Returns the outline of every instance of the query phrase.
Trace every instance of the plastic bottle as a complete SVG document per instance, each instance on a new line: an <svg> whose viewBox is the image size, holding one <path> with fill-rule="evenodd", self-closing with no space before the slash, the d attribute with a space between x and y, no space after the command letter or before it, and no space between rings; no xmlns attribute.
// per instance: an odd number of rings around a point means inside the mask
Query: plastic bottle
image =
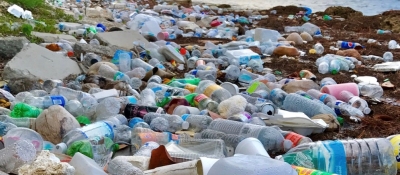
<svg viewBox="0 0 400 175"><path fill-rule="evenodd" d="M239 77L241 72L239 68L240 67L238 67L234 65L229 65L225 70L226 73L225 78L226 81L236 81Z"/></svg>
<svg viewBox="0 0 400 175"><path fill-rule="evenodd" d="M331 173L352 175L365 174L390 175L394 175L397 173L396 160L394 155L393 157L393 148L389 140L382 138L372 138L370 139L338 140L336 141L321 141L303 144L291 149L285 154L281 156L277 156L276 159L282 160L292 165L324 171Z"/></svg>
<svg viewBox="0 0 400 175"><path fill-rule="evenodd" d="M360 85L359 83L360 93L361 95L376 99L380 100L379 99L383 96L383 89L380 85L368 84Z"/></svg>
<svg viewBox="0 0 400 175"><path fill-rule="evenodd" d="M292 144L287 145L287 142L284 143L284 139L282 135L279 131L274 128L266 126L262 126L245 123L230 120L220 119L216 119L211 122L208 128L214 130L222 132L226 134L234 134L243 136L248 137L254 137L260 140L266 150L273 150L277 151L281 150L285 150L292 147Z"/></svg>
<svg viewBox="0 0 400 175"><path fill-rule="evenodd" d="M140 148L134 155L135 156L140 156L151 157L152 150L153 150L159 147L160 145L158 143L151 141L150 141L146 143L142 146Z"/></svg>
<svg viewBox="0 0 400 175"><path fill-rule="evenodd" d="M344 90L345 91L340 92L340 94L339 94L344 101L348 103L354 107L361 110L364 114L368 114L372 111L371 110L368 106L368 103L364 100L359 97L360 96L355 96L355 95L348 91Z"/></svg>
<svg viewBox="0 0 400 175"><path fill-rule="evenodd" d="M148 62L151 66L158 67L160 69L165 70L166 69L164 65L156 58L153 58L148 61Z"/></svg>
<svg viewBox="0 0 400 175"><path fill-rule="evenodd" d="M393 54L390 52L385 52L383 55L383 61L385 62L389 62L393 61Z"/></svg>
<svg viewBox="0 0 400 175"><path fill-rule="evenodd" d="M364 117L364 115L362 111L342 101L338 100L337 100L334 107L335 113L338 115L342 115L351 116L360 117L360 118Z"/></svg>
<svg viewBox="0 0 400 175"><path fill-rule="evenodd" d="M143 119L138 117L133 117L135 118L132 118L129 122L128 126L132 128L140 127L145 128L150 128L150 127L146 122L145 123Z"/></svg>
<svg viewBox="0 0 400 175"><path fill-rule="evenodd" d="M227 147L236 148L239 143L247 137L235 134L227 134L223 132L218 131L209 129L205 129L200 133L196 133L194 137L194 138L211 139L220 139L224 140L225 144Z"/></svg>
<svg viewBox="0 0 400 175"><path fill-rule="evenodd" d="M139 104L145 106L156 106L155 95L154 91L153 91L150 89L147 88L143 90L140 95L141 95L140 101Z"/></svg>
<svg viewBox="0 0 400 175"><path fill-rule="evenodd" d="M37 153L33 144L28 142L28 140L19 140L14 143L0 150L0 155L1 159L0 164L0 169L1 171L6 173L10 173L14 170L27 163L31 163L32 162L36 159L36 155Z"/></svg>
<svg viewBox="0 0 400 175"><path fill-rule="evenodd" d="M143 119L146 123L150 124L150 127L153 128L152 126L156 127L157 128L165 128L165 132L166 131L173 133L177 132L182 130L183 126L187 126L188 125L181 117L177 115L162 114L151 112L144 115ZM165 120L161 120L164 122L157 123L153 123L153 120L157 119L158 120L157 118L162 118ZM155 125L160 125L158 126L153 126Z"/></svg>
<svg viewBox="0 0 400 175"><path fill-rule="evenodd" d="M194 75L197 77L203 80L210 80L215 81L216 77L217 79L217 74L215 70L193 70L188 73Z"/></svg>
<svg viewBox="0 0 400 175"><path fill-rule="evenodd" d="M147 84L147 88L149 88L155 92L157 98L162 97L160 98L164 98L165 97L165 93L169 90L173 90L173 93L168 95L171 96L184 96L191 93L190 92L190 91L186 89L179 88L168 86L163 84L159 84L152 82L151 82Z"/></svg>
<svg viewBox="0 0 400 175"><path fill-rule="evenodd" d="M23 127L32 129L35 123L36 118L12 118L6 115L0 115L0 121L3 122L7 123L11 123L17 126L18 127Z"/></svg>
<svg viewBox="0 0 400 175"><path fill-rule="evenodd" d="M318 43L314 45L314 49L316 50L316 54L320 55L323 54L324 50L324 48L321 43Z"/></svg>
<svg viewBox="0 0 400 175"><path fill-rule="evenodd" d="M338 73L340 70L340 66L341 64L339 60L332 60L329 65L329 72L334 75Z"/></svg>
<svg viewBox="0 0 400 175"><path fill-rule="evenodd" d="M120 81L124 81L129 83L130 81L130 79L128 75L124 74L124 73L119 71L115 71L114 69L107 65L103 64L99 67L98 73L100 76L104 76L104 77L112 79L116 81L118 80Z"/></svg>
<svg viewBox="0 0 400 175"><path fill-rule="evenodd" d="M146 71L147 72L153 69L154 67L142 60L143 59L138 58L134 58L133 60L132 58L131 65L132 65L131 68L134 69L134 68L141 67L145 69Z"/></svg>
<svg viewBox="0 0 400 175"><path fill-rule="evenodd" d="M203 94L209 97L213 100L219 103L231 97L231 94L227 90L216 84L212 81L208 80L204 80L200 82L195 92L199 94Z"/></svg>
<svg viewBox="0 0 400 175"><path fill-rule="evenodd" d="M49 107L53 105L59 105L64 107L67 101L68 100L64 97L62 96L58 96L52 95L54 96L36 97L29 97L25 99L25 102L30 105L43 109L47 109Z"/></svg>
<svg viewBox="0 0 400 175"><path fill-rule="evenodd" d="M320 84L321 88L326 85L330 85L337 84L335 80L329 77L327 77L323 78L320 82Z"/></svg>
<svg viewBox="0 0 400 175"><path fill-rule="evenodd" d="M311 89L307 91L308 94L324 103L326 105L330 107L334 107L337 100L334 96L324 93L323 93L319 91L314 89Z"/></svg>
<svg viewBox="0 0 400 175"><path fill-rule="evenodd" d="M271 90L269 98L273 103L279 107L281 107L282 106L285 99L288 94L286 92L279 88L274 88L276 89Z"/></svg>
<svg viewBox="0 0 400 175"><path fill-rule="evenodd" d="M130 163L126 161L118 159L113 159L108 163L107 170L110 174L111 175L142 175L144 174L143 171L138 168L134 166Z"/></svg>
<svg viewBox="0 0 400 175"><path fill-rule="evenodd" d="M352 49L358 46L362 46L358 43L343 41L337 41L336 47L339 48L348 49Z"/></svg>
<svg viewBox="0 0 400 175"><path fill-rule="evenodd" d="M60 95L68 99L69 100L78 100L80 101L83 97L90 96L91 96L90 94L80 91L75 90L68 88L59 86L53 89L50 94L53 95Z"/></svg>
<svg viewBox="0 0 400 175"><path fill-rule="evenodd" d="M216 103L218 102L212 100L212 99L207 97L206 95L202 94L198 94L194 99L194 104L201 110L207 109L213 112L218 112L218 107L219 103Z"/></svg>
<svg viewBox="0 0 400 175"><path fill-rule="evenodd" d="M210 116L204 115L203 115L185 114L183 116L182 114L182 119L187 122L187 125L184 126L183 129L195 132L200 132L206 129L212 121L213 120Z"/></svg>
<svg viewBox="0 0 400 175"><path fill-rule="evenodd" d="M298 134L294 132L288 131L284 131L279 129L281 132L283 136L286 140L290 140L293 144L293 147L297 147L295 146L300 145L306 143L310 143L313 141L308 137L306 137L302 135Z"/></svg>
<svg viewBox="0 0 400 175"><path fill-rule="evenodd" d="M96 110L96 121L99 121L107 119L112 116L117 114L120 112L121 104L118 98L112 97L108 97L106 98L101 100L99 104L97 105Z"/></svg>
<svg viewBox="0 0 400 175"><path fill-rule="evenodd" d="M260 75L256 74L254 74L250 72L245 69L242 69L240 73L239 79L238 77L239 83L240 83L244 85L247 85L254 80L260 77Z"/></svg>
<svg viewBox="0 0 400 175"><path fill-rule="evenodd" d="M131 69L131 62L132 64L131 58L129 54L124 52L125 53L121 53L117 56L119 57L119 62L118 67L119 65L119 70L124 73L130 71Z"/></svg>
<svg viewBox="0 0 400 175"><path fill-rule="evenodd" d="M227 155L226 147L223 140L219 139L203 139L191 138L186 136L181 137L177 143L171 142L165 145L165 147L174 162L184 162L188 160L193 160L201 158L199 157L218 158L223 158ZM187 151L180 151L185 150Z"/></svg>
<svg viewBox="0 0 400 175"><path fill-rule="evenodd" d="M132 130L132 136L131 141L132 147L132 152L135 153L139 150L141 146L150 141L156 142L157 143L161 145L165 145L171 141L178 142L180 137L177 135L173 134L169 132L155 132L148 128L146 128L137 127Z"/></svg>
<svg viewBox="0 0 400 175"><path fill-rule="evenodd" d="M302 112L311 118L312 117L319 114L331 114L336 117L336 113L329 107L321 103L316 102L312 100L305 98L304 97L297 94L291 93L292 94L288 94L283 102L282 108L289 111L296 112Z"/></svg>

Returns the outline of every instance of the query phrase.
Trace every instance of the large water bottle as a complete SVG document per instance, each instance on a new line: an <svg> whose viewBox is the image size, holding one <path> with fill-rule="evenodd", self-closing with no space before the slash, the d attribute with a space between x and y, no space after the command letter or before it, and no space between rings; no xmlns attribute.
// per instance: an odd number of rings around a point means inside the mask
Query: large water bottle
<svg viewBox="0 0 400 175"><path fill-rule="evenodd" d="M365 174L386 175L396 175L397 169L395 156L393 156L393 148L389 140L382 138L372 138L368 139L341 140L333 141L321 141L303 144L291 149L285 154L276 158L284 161L292 165L325 171L331 173L353 175Z"/></svg>
<svg viewBox="0 0 400 175"><path fill-rule="evenodd" d="M130 71L131 69L131 57L128 53L124 52L118 55L119 59L119 65L118 63L119 69L120 71L125 73L126 72Z"/></svg>
<svg viewBox="0 0 400 175"><path fill-rule="evenodd" d="M231 97L231 96L230 92L220 86L216 84L212 81L208 80L204 80L200 82L195 92L195 93L202 94L203 94L209 97L213 100L219 103Z"/></svg>
<svg viewBox="0 0 400 175"><path fill-rule="evenodd" d="M331 114L336 117L336 113L329 107L323 104L324 103L319 103L294 93L290 93L292 94L288 94L283 102L282 108L289 111L296 112L302 112L311 118L312 117L319 114Z"/></svg>
<svg viewBox="0 0 400 175"><path fill-rule="evenodd" d="M61 96L52 95L54 96L36 97L27 97L25 100L26 103L32 106L43 109L47 109L49 107L53 105L56 105L65 106L66 102L68 101L65 97Z"/></svg>
<svg viewBox="0 0 400 175"><path fill-rule="evenodd" d="M50 94L53 95L60 95L68 99L69 100L77 100L81 101L81 99L87 96L93 97L89 94L81 91L74 90L66 87L62 87L60 86L53 89Z"/></svg>
<svg viewBox="0 0 400 175"><path fill-rule="evenodd" d="M323 93L319 91L314 89L311 89L307 91L308 94L324 103L326 105L330 107L334 107L337 100L334 96L324 93Z"/></svg>
<svg viewBox="0 0 400 175"><path fill-rule="evenodd" d="M270 127L266 126L262 126L245 123L230 120L220 119L216 119L211 122L208 128L214 130L222 132L226 134L234 134L243 136L248 137L254 137L260 140L266 150L275 150L273 151L286 150L292 147L292 143L285 141L281 133L277 129Z"/></svg>
<svg viewBox="0 0 400 175"><path fill-rule="evenodd" d="M364 114L368 114L372 111L371 110L368 106L368 104L365 100L360 98L359 96L355 96L355 95L348 91L344 90L345 91L340 92L340 94L339 94L344 101L349 103L350 104L354 107L360 109Z"/></svg>

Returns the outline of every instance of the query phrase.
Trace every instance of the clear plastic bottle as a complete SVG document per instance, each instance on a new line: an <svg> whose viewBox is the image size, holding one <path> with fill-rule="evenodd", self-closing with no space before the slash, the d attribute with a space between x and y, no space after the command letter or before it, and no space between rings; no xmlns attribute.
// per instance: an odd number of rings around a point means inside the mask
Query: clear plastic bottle
<svg viewBox="0 0 400 175"><path fill-rule="evenodd" d="M107 170L110 175L144 175L143 171L140 169L134 166L130 163L126 161L119 159L113 159L108 163Z"/></svg>
<svg viewBox="0 0 400 175"><path fill-rule="evenodd" d="M159 147L160 145L158 143L151 141L150 141L146 143L142 146L140 148L134 155L135 156L140 156L151 157L151 154L152 150L153 150Z"/></svg>
<svg viewBox="0 0 400 175"><path fill-rule="evenodd" d="M341 68L340 67L341 64L340 61L335 59L336 60L332 60L329 65L329 72L334 75L338 73L339 72Z"/></svg>
<svg viewBox="0 0 400 175"><path fill-rule="evenodd" d="M347 103L343 102L344 101L337 100L335 104L335 105L334 109L336 114L339 115L353 116L362 118L364 115L362 111L356 108L355 108Z"/></svg>
<svg viewBox="0 0 400 175"><path fill-rule="evenodd" d="M360 92L361 95L369 97L374 99L378 99L379 100L383 95L383 89L380 85L368 84L359 84Z"/></svg>
<svg viewBox="0 0 400 175"><path fill-rule="evenodd" d="M217 79L217 74L216 70L191 70L193 71L189 71L189 74L195 75L197 77L203 80L208 80L215 81L216 77Z"/></svg>
<svg viewBox="0 0 400 175"><path fill-rule="evenodd" d="M68 99L69 100L78 100L80 101L83 97L88 96L92 96L89 94L81 91L77 91L69 88L59 86L53 89L50 94L53 95L60 95Z"/></svg>
<svg viewBox="0 0 400 175"><path fill-rule="evenodd" d="M209 80L204 80L200 82L195 92L195 93L202 94L203 94L209 97L213 100L219 103L231 97L231 94L225 89L218 85L214 82Z"/></svg>
<svg viewBox="0 0 400 175"><path fill-rule="evenodd" d="M119 65L118 63L119 69L120 71L125 73L126 72L130 71L131 69L131 57L128 53L124 52L118 55L119 59Z"/></svg>
<svg viewBox="0 0 400 175"><path fill-rule="evenodd" d="M321 141L303 144L291 149L285 154L281 156L277 156L276 159L282 160L292 165L324 171L331 173L354 175L365 174L388 175L394 175L397 173L397 169L395 156L393 156L393 148L389 140L382 138L371 138L369 139L339 140L335 141Z"/></svg>
<svg viewBox="0 0 400 175"><path fill-rule="evenodd" d="M327 77L323 78L320 82L320 84L321 88L326 85L330 85L337 84L335 80L330 77Z"/></svg>
<svg viewBox="0 0 400 175"><path fill-rule="evenodd" d="M323 54L324 50L324 48L321 43L318 43L314 45L314 49L315 49L317 54L319 55Z"/></svg>
<svg viewBox="0 0 400 175"><path fill-rule="evenodd" d="M329 72L329 64L326 62L321 62L318 66L318 72L322 74L325 74Z"/></svg>
<svg viewBox="0 0 400 175"><path fill-rule="evenodd" d="M25 99L26 103L33 106L43 109L47 109L49 107L53 105L56 105L65 106L66 102L68 101L65 97L61 96L53 95L54 96L36 97L32 97Z"/></svg>
<svg viewBox="0 0 400 175"><path fill-rule="evenodd" d="M393 54L390 52L385 52L383 55L383 61L385 62L389 62L393 61Z"/></svg>
<svg viewBox="0 0 400 175"><path fill-rule="evenodd" d="M195 57L200 58L201 56L201 51L197 49L199 48L195 47L194 47L191 54L192 54L192 57Z"/></svg>
<svg viewBox="0 0 400 175"><path fill-rule="evenodd" d="M305 98L302 96L297 94L291 93L292 94L288 94L283 102L282 108L289 111L296 112L302 112L311 118L312 117L319 114L331 114L336 117L336 113L329 107L323 104L324 103L319 103L309 99Z"/></svg>
<svg viewBox="0 0 400 175"><path fill-rule="evenodd" d="M233 149L236 148L239 143L247 137L235 134L227 134L223 132L218 131L209 129L205 129L200 133L195 134L195 137L193 138L210 139L220 139L224 140L226 146L233 148Z"/></svg>
<svg viewBox="0 0 400 175"><path fill-rule="evenodd" d="M273 151L286 150L292 147L292 144L288 145L279 131L272 127L255 125L252 124L239 122L230 120L220 119L216 119L211 122L208 128L214 130L222 132L226 134L234 134L243 136L248 137L254 137L260 140L266 150L275 150Z"/></svg>
<svg viewBox="0 0 400 175"><path fill-rule="evenodd" d="M166 69L164 65L156 58L153 58L149 60L148 63L149 64L154 67L158 67L160 69L165 70Z"/></svg>
<svg viewBox="0 0 400 175"><path fill-rule="evenodd" d="M162 114L151 112L150 112L145 115L144 114L143 120L150 125L151 128L159 128L160 130L164 130L160 128L165 128L165 130L166 131L173 133L177 132L182 130L183 126L187 126L187 122L184 121L181 117L176 115ZM159 122L152 124L154 120L158 118L163 118L162 122Z"/></svg>
<svg viewBox="0 0 400 175"><path fill-rule="evenodd" d="M138 117L135 117L133 118L129 121L128 126L132 128L140 127L145 128L150 128L150 127L146 122L145 123L143 119Z"/></svg>
<svg viewBox="0 0 400 175"><path fill-rule="evenodd" d="M226 147L223 140L219 139L194 139L186 136L180 138L178 143L171 142L165 145L165 147L174 162L183 162L189 160L193 160L201 158L199 157L218 158L223 158L227 155Z"/></svg>
<svg viewBox="0 0 400 175"><path fill-rule="evenodd" d="M143 90L140 95L141 95L140 101L139 104L145 106L156 106L156 102L155 100L156 96L153 90L147 88Z"/></svg>
<svg viewBox="0 0 400 175"><path fill-rule="evenodd" d="M44 90L31 90L30 92L33 96L37 97L41 97L48 96L48 93Z"/></svg>
<svg viewBox="0 0 400 175"><path fill-rule="evenodd" d="M337 100L334 96L324 93L323 93L319 91L314 89L311 89L307 91L308 94L324 103L326 105L333 108L334 107Z"/></svg>
<svg viewBox="0 0 400 175"><path fill-rule="evenodd" d="M83 114L83 105L77 100L70 100L70 102L69 100L65 106L65 109L74 116L76 117Z"/></svg>
<svg viewBox="0 0 400 175"><path fill-rule="evenodd" d="M210 116L204 115L198 115L188 114L184 114L183 116L182 114L182 119L188 123L186 124L184 124L183 129L195 132L200 132L203 130L207 129L207 128L212 121L213 120Z"/></svg>
<svg viewBox="0 0 400 175"><path fill-rule="evenodd" d="M171 141L178 142L180 137L177 135L173 134L169 132L154 132L152 129L146 128L137 127L132 130L132 136L131 140L132 148L132 152L135 153L139 150L141 146L150 141L156 142L157 143L161 145L165 145Z"/></svg>
<svg viewBox="0 0 400 175"><path fill-rule="evenodd" d="M229 65L225 70L226 75L225 76L226 81L236 81L239 77L241 72L239 68L240 67L238 67L234 65Z"/></svg>
<svg viewBox="0 0 400 175"><path fill-rule="evenodd" d="M13 118L6 115L0 115L0 121L6 123L11 123L18 127L23 127L32 129L35 122L36 118Z"/></svg>
<svg viewBox="0 0 400 175"><path fill-rule="evenodd" d="M250 72L245 69L242 69L241 71L238 79L240 84L247 85L253 81L254 80L260 77L260 75L256 74Z"/></svg>
<svg viewBox="0 0 400 175"><path fill-rule="evenodd" d="M271 90L269 98L273 103L279 107L281 107L282 106L285 99L288 94L286 92L279 88L274 88L276 89Z"/></svg>
<svg viewBox="0 0 400 175"><path fill-rule="evenodd" d="M288 140L292 141L293 145L293 147L297 147L295 146L300 145L306 143L310 143L313 141L308 137L306 137L304 136L291 131L284 131L279 129L281 132L283 136L286 140Z"/></svg>
<svg viewBox="0 0 400 175"><path fill-rule="evenodd" d="M0 171L7 173L11 173L14 170L25 164L33 162L36 158L37 153L34 145L33 144L28 142L28 140L18 140L12 144L0 150Z"/></svg>
<svg viewBox="0 0 400 175"><path fill-rule="evenodd" d="M155 92L157 98L161 98L161 99L165 97L165 93L169 90L172 90L173 92L174 93L168 95L177 96L184 96L191 93L189 90L180 88L172 87L164 84L160 84L153 82L151 82L147 84L147 88L149 88Z"/></svg>
<svg viewBox="0 0 400 175"><path fill-rule="evenodd" d="M107 119L114 115L118 114L120 112L121 104L118 98L112 97L108 97L106 98L101 100L101 102L97 105L96 110L96 121L99 121Z"/></svg>
<svg viewBox="0 0 400 175"><path fill-rule="evenodd" d="M348 91L344 90L345 91L340 92L339 96L340 95L344 101L348 103L354 107L360 110L365 114L369 114L371 111L372 110L368 107L368 103L365 100L360 98L359 96L355 96L355 95Z"/></svg>

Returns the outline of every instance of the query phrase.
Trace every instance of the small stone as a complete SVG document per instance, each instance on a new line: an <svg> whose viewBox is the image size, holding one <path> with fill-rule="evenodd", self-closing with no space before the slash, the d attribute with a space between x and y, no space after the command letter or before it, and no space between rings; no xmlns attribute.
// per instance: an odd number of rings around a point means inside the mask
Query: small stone
<svg viewBox="0 0 400 175"><path fill-rule="evenodd" d="M287 41L291 41L295 42L296 45L300 45L303 44L303 40L301 36L297 33L291 33L286 39Z"/></svg>

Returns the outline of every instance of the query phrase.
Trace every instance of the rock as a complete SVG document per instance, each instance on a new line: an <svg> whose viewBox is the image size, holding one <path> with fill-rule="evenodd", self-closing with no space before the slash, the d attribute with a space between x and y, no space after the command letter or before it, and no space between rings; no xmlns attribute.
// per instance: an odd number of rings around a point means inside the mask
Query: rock
<svg viewBox="0 0 400 175"><path fill-rule="evenodd" d="M387 89L394 89L395 87L390 81L386 81L388 82L385 82L381 84L382 88Z"/></svg>
<svg viewBox="0 0 400 175"><path fill-rule="evenodd" d="M63 107L58 105L54 105L46 109L39 115L35 121L33 129L34 128L43 138L43 139L55 144L61 143L62 141L63 136L73 129L80 128L80 125L73 115L72 117L72 115Z"/></svg>
<svg viewBox="0 0 400 175"><path fill-rule="evenodd" d="M349 49L345 50L338 50L336 54L337 55L339 55L344 56L357 58L360 61L362 61L362 58L359 52L355 49Z"/></svg>
<svg viewBox="0 0 400 175"><path fill-rule="evenodd" d="M138 31L130 30L126 30L128 31L119 31L111 32L97 33L94 38L97 39L102 43L103 43L108 46L113 46L123 47L121 48L129 49L133 48L133 42L137 41L142 42L146 45L149 43Z"/></svg>
<svg viewBox="0 0 400 175"><path fill-rule="evenodd" d="M30 43L30 41L24 37L3 37L5 38L0 38L0 57L5 59L9 59L13 58L16 54L20 52L26 44L26 43Z"/></svg>
<svg viewBox="0 0 400 175"><path fill-rule="evenodd" d="M313 81L311 80L296 80L298 81L293 81L286 84L282 86L282 90L283 90L288 93L294 93L300 90L307 92L310 89L314 89L319 90L320 88L320 86Z"/></svg>
<svg viewBox="0 0 400 175"><path fill-rule="evenodd" d="M20 92L35 90L39 90L42 89L42 86L39 79L35 79L29 78L19 77L21 78L10 79L8 84L7 85L10 89L11 93L16 94L17 94Z"/></svg>
<svg viewBox="0 0 400 175"><path fill-rule="evenodd" d="M77 42L77 39L74 37L70 35L60 34L41 33L39 32L32 32L32 35L42 39L47 43L53 43L57 42L61 39L66 40L72 42Z"/></svg>
<svg viewBox="0 0 400 175"><path fill-rule="evenodd" d="M308 42L313 41L313 37L308 33L306 32L301 33L300 35L303 40Z"/></svg>
<svg viewBox="0 0 400 175"><path fill-rule="evenodd" d="M310 119L320 119L324 120L324 122L328 124L328 129L327 127L326 131L337 131L339 129L340 125L340 124L336 118L336 117L331 114L319 114L314 116Z"/></svg>
<svg viewBox="0 0 400 175"><path fill-rule="evenodd" d="M81 52L84 56L87 53L94 53L102 57L102 59L106 58L107 59L111 59L114 55L114 53L118 50L125 50L125 49L120 47L114 46L109 46L93 45L81 43L76 43L73 48L74 50L75 55L81 55ZM113 31L112 33L114 33Z"/></svg>
<svg viewBox="0 0 400 175"><path fill-rule="evenodd" d="M349 7L335 6L331 7L328 7L324 12L324 14L338 16L340 16L347 19L348 18L352 18L356 16L363 16L363 13L360 12L353 9Z"/></svg>
<svg viewBox="0 0 400 175"><path fill-rule="evenodd" d="M295 42L296 45L300 45L303 44L303 40L301 36L297 33L291 33L286 39L287 41L291 41Z"/></svg>
<svg viewBox="0 0 400 175"><path fill-rule="evenodd" d="M280 47L276 47L273 52L273 55L282 56L286 55L287 56L299 56L299 50L298 52L297 48L288 46L278 46Z"/></svg>
<svg viewBox="0 0 400 175"><path fill-rule="evenodd" d="M7 63L4 69L3 75L3 79L15 79L23 77L30 78L38 78L43 80L54 79L63 79L71 74L79 74L82 72L78 64L74 61L60 54L58 54L38 45L34 44L29 44L24 48L11 60Z"/></svg>
<svg viewBox="0 0 400 175"><path fill-rule="evenodd" d="M43 150L38 156L34 162L29 164L26 164L19 168L18 173L20 175L30 175L47 174L68 175L74 175L75 171L74 167L65 162L60 162L60 161L55 155L51 153L47 150Z"/></svg>

